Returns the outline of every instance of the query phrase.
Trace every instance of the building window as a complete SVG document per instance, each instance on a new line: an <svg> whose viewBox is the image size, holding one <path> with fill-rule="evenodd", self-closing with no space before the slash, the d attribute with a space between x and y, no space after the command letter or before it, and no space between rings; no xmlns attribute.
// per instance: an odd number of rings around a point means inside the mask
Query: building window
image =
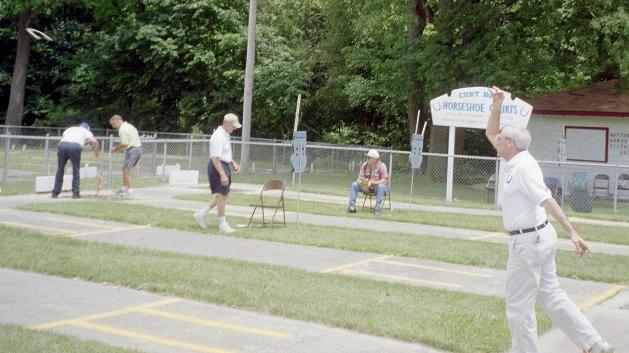
<svg viewBox="0 0 629 353"><path fill-rule="evenodd" d="M608 159L609 128L597 127L565 126L564 133L566 144L566 159L570 161L601 162L606 163Z"/></svg>

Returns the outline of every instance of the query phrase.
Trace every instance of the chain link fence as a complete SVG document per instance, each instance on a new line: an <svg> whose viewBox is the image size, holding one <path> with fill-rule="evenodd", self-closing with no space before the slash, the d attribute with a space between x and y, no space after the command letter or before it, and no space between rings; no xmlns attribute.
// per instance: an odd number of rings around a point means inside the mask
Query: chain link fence
<svg viewBox="0 0 629 353"><path fill-rule="evenodd" d="M393 201L398 201L422 204L443 204L447 194L447 186L451 183L452 206L495 208L500 162L499 158L424 153L421 168L412 170L409 160L409 152L380 148L380 159L387 165L390 175L390 188ZM352 182L356 180L359 168L365 160L366 147L308 143L306 150L306 169L300 176L293 173L291 158L293 152L292 141L257 139L249 143L249 165L243 165L243 173L234 177L235 182L262 184L270 179L283 179L291 189L306 192L347 196ZM548 161L540 161L548 185L556 199L576 212L629 213L629 166ZM0 176L1 195L34 192L36 176L54 176L57 168L57 150L61 136L48 134L12 135L7 133L0 135L0 154L2 170ZM209 135L180 135L176 138L162 138L152 135L143 134L142 141L143 155L134 171L134 183L136 187L161 185L168 182L168 169L198 170L200 184L207 184L207 166L209 157ZM101 157L96 159L88 144L83 150L81 166L94 166L103 177L103 188L117 188L121 183L123 153L109 153L118 142L118 138L111 135L99 138ZM96 190L95 178L81 178L81 190ZM243 143L238 139L233 139L233 156L239 161ZM453 163L452 183L447 182L447 169L449 157Z"/></svg>

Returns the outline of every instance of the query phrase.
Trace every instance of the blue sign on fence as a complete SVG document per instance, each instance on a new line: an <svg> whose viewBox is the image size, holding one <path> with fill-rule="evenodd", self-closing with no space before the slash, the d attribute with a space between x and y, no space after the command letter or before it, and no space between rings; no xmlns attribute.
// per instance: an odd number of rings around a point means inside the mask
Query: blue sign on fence
<svg viewBox="0 0 629 353"><path fill-rule="evenodd" d="M307 136L306 131L295 131L293 138L293 153L291 156L291 162L295 173L300 173L304 172L307 164L306 149L307 140Z"/></svg>
<svg viewBox="0 0 629 353"><path fill-rule="evenodd" d="M411 164L411 167L416 169L420 167L422 162L423 140L424 139L423 135L417 134L413 134L411 142L411 152L409 156L409 160Z"/></svg>

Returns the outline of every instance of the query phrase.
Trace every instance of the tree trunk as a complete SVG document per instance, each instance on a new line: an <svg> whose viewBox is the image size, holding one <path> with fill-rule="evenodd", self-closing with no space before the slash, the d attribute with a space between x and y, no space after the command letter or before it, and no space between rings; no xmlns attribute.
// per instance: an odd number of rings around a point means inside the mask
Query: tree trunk
<svg viewBox="0 0 629 353"><path fill-rule="evenodd" d="M10 94L5 123L11 125L22 126L23 111L25 96L25 90L30 52L31 38L26 30L30 25L32 18L32 12L29 10L24 10L20 15L17 25L17 49L12 78ZM19 133L20 128L16 131L12 131L12 133Z"/></svg>
<svg viewBox="0 0 629 353"><path fill-rule="evenodd" d="M410 83L409 84L409 88L407 112L409 130L412 135L415 131L415 127L417 123L417 112L421 107L421 102L423 97L422 92L422 86L421 82L417 77L415 69L411 64L407 70ZM422 35L427 23L433 21L433 12L432 10L425 0L416 0L410 4L410 10L417 20L417 26L409 28L408 36L415 40L410 50L414 50L418 38ZM426 114L420 115L420 129L423 122L427 120Z"/></svg>

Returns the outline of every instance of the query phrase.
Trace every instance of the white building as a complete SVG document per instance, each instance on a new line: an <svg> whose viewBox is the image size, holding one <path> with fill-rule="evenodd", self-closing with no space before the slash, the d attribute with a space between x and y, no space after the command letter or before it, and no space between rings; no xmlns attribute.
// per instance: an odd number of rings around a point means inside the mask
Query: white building
<svg viewBox="0 0 629 353"><path fill-rule="evenodd" d="M544 174L562 180L563 188L568 191L572 185L581 183L596 196L614 195L618 186L618 199L629 199L629 95L627 89L622 90L617 87L619 80L608 80L589 86L565 92L555 93L540 97L525 99L534 108L528 127L533 137L530 152L540 161ZM565 140L565 162L580 162L588 165L567 165L562 169L559 164L550 162L560 160L561 138Z"/></svg>

